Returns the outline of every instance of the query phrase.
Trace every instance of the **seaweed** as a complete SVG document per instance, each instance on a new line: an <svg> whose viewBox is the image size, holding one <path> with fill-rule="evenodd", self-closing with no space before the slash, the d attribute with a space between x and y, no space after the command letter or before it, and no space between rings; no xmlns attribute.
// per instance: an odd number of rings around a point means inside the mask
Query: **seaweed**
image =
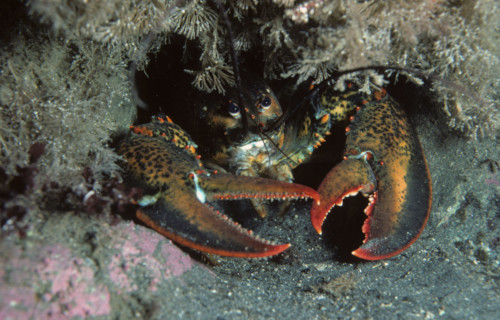
<svg viewBox="0 0 500 320"><path fill-rule="evenodd" d="M443 0L385 1L380 0L358 1L323 0L295 1L291 0L271 1L221 1L235 29L235 48L240 55L258 51L263 52L263 75L266 79L293 78L297 84L313 80L319 82L329 77L334 71L351 69L373 65L394 65L426 71L470 89L485 100L480 103L462 91L435 81L436 99L449 118L449 125L470 137L479 138L498 129L498 74L500 70L498 35L498 4L492 0L448 2ZM27 3L31 13L50 23L55 31L70 39L88 37L107 45L111 44L142 69L148 61L146 53L156 52L169 35L175 33L197 43L200 49L200 70L185 70L194 76L193 85L201 91L224 93L234 82L229 62L231 59L225 41L225 30L214 2L201 0L191 1L86 1L76 5L69 1L55 0L32 0ZM350 80L358 81L367 91L372 85L379 86L382 75L373 72L367 75L349 75Z"/></svg>
<svg viewBox="0 0 500 320"><path fill-rule="evenodd" d="M51 180L58 180L64 184L77 185L80 181L69 181L86 166L90 166L98 174L109 174L117 170L118 166L114 164L118 158L106 145L112 133L121 130L126 130L135 115L135 110L131 102L127 67L120 53L100 46L91 41L63 41L48 35L34 33L32 37L37 37L38 42L29 40L24 36L20 36L12 45L11 50L0 57L0 64L3 71L0 78L2 84L0 95L1 150L0 159L7 173L13 173L16 167L28 162L28 149L33 142L45 143L45 154L40 163L44 176Z"/></svg>
<svg viewBox="0 0 500 320"><path fill-rule="evenodd" d="M30 193L34 190L36 183L36 177L39 172L37 165L38 161L45 151L45 145L41 143L33 143L28 151L29 157L29 164L25 166L17 166L14 174L7 174L4 169L0 166L0 226L1 230L7 233L15 230L21 238L25 237L28 229L28 224L23 220L30 207L35 206L30 200Z"/></svg>

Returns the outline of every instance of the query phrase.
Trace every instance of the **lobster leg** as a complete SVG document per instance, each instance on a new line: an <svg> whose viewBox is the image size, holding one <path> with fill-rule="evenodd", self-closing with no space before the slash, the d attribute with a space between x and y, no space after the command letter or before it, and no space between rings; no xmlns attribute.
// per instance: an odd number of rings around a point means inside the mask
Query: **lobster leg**
<svg viewBox="0 0 500 320"><path fill-rule="evenodd" d="M370 195L370 200L365 212L367 217L362 228L365 238L361 247L351 253L356 256L368 260L377 260L391 257L402 252L416 240L422 231L428 218L432 200L430 175L420 143L406 116L393 100L382 91L376 94L377 99L363 104L359 109L347 130L348 134L344 156L344 160L329 173L319 188L321 204L314 203L311 212L312 222L317 231L321 234L321 227L330 210L336 205L341 204L344 197L362 192Z"/></svg>

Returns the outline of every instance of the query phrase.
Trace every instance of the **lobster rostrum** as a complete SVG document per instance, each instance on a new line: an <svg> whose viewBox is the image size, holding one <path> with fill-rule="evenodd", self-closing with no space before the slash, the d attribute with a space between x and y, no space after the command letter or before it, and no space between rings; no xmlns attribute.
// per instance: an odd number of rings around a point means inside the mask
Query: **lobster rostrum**
<svg viewBox="0 0 500 320"><path fill-rule="evenodd" d="M126 173L125 178L129 184L140 187L145 194L138 202L139 208L136 213L137 218L166 237L182 245L201 251L222 255L240 257L263 257L277 254L288 248L290 244L273 244L256 236L250 231L243 228L221 213L208 205L207 202L222 199L226 200L239 199L288 199L311 198L319 202L318 193L309 187L257 177L235 176L219 173L205 169L196 150L196 145L185 131L165 116L155 116L148 124L131 127L131 133L118 145L118 153L124 157Z"/></svg>

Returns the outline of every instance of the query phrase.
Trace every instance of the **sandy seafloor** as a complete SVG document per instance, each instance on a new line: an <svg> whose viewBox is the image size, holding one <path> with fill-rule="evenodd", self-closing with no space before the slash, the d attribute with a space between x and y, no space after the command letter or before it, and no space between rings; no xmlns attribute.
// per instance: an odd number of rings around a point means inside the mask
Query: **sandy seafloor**
<svg viewBox="0 0 500 320"><path fill-rule="evenodd" d="M428 224L419 240L405 252L391 259L373 262L344 259L336 254L337 250L317 235L309 223L308 203L296 203L284 217L272 216L264 220L252 217L247 223L257 234L277 242L291 242L292 248L285 254L273 259L243 259L211 257L211 262L196 261L169 241L143 226L127 221L110 224L86 215L69 213L55 215L29 232L26 238L20 239L14 232L0 241L0 319L55 319L78 318L118 319L353 319L498 319L500 314L499 269L499 190L500 180L497 164L488 160L498 161L498 148L496 141L486 138L479 142L460 138L446 130L430 115L415 113L413 117L425 151L432 176L434 200Z"/></svg>

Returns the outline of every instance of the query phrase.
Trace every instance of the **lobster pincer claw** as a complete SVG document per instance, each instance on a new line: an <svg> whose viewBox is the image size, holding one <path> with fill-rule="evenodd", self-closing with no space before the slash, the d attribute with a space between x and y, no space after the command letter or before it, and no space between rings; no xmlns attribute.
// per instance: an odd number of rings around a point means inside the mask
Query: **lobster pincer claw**
<svg viewBox="0 0 500 320"><path fill-rule="evenodd" d="M289 247L289 244L273 244L254 235L252 231L244 229L222 213L205 204L204 201L223 200L252 199L285 199L314 198L317 202L319 197L315 190L304 186L261 178L237 176L222 174L208 174L203 172L189 174L190 179L195 183L195 188L185 188L181 183L174 186L177 191L163 197L152 205L144 207L138 210L137 217L149 226L177 243L197 250L224 256L241 257L247 258L272 256L280 253Z"/></svg>
<svg viewBox="0 0 500 320"><path fill-rule="evenodd" d="M318 189L321 201L319 205L314 202L311 211L311 218L314 228L321 234L323 222L334 205L341 205L344 197L354 195L361 192L369 196L369 203L365 210L367 217L362 227L365 238L361 247L351 253L357 257L368 260L377 260L392 257L402 252L416 240L423 230L428 218L432 201L430 175L420 143L405 114L388 95L375 101L369 102L359 107L347 131L346 149L344 153L344 161L332 169Z"/></svg>
<svg viewBox="0 0 500 320"><path fill-rule="evenodd" d="M148 124L132 128L130 135L120 144L118 151L126 160L126 181L143 189L145 196L138 201L140 206L136 214L138 219L173 241L185 246L208 253L237 257L263 257L275 255L288 248L290 244L273 244L254 235L250 231L243 228L221 213L206 204L207 201L222 199L238 199L251 198L274 199L311 198L319 202L319 196L316 191L308 187L261 178L244 177L209 173L203 168L190 137L179 127L166 118L159 117Z"/></svg>
<svg viewBox="0 0 500 320"><path fill-rule="evenodd" d="M360 192L366 195L372 193L376 188L376 182L372 171L363 160L355 159L348 159L343 161L332 169L324 178L318 190L322 201L318 204L314 203L311 210L311 221L314 228L319 234L322 234L322 227L323 223L331 209L335 206L342 206L344 198L357 195Z"/></svg>

